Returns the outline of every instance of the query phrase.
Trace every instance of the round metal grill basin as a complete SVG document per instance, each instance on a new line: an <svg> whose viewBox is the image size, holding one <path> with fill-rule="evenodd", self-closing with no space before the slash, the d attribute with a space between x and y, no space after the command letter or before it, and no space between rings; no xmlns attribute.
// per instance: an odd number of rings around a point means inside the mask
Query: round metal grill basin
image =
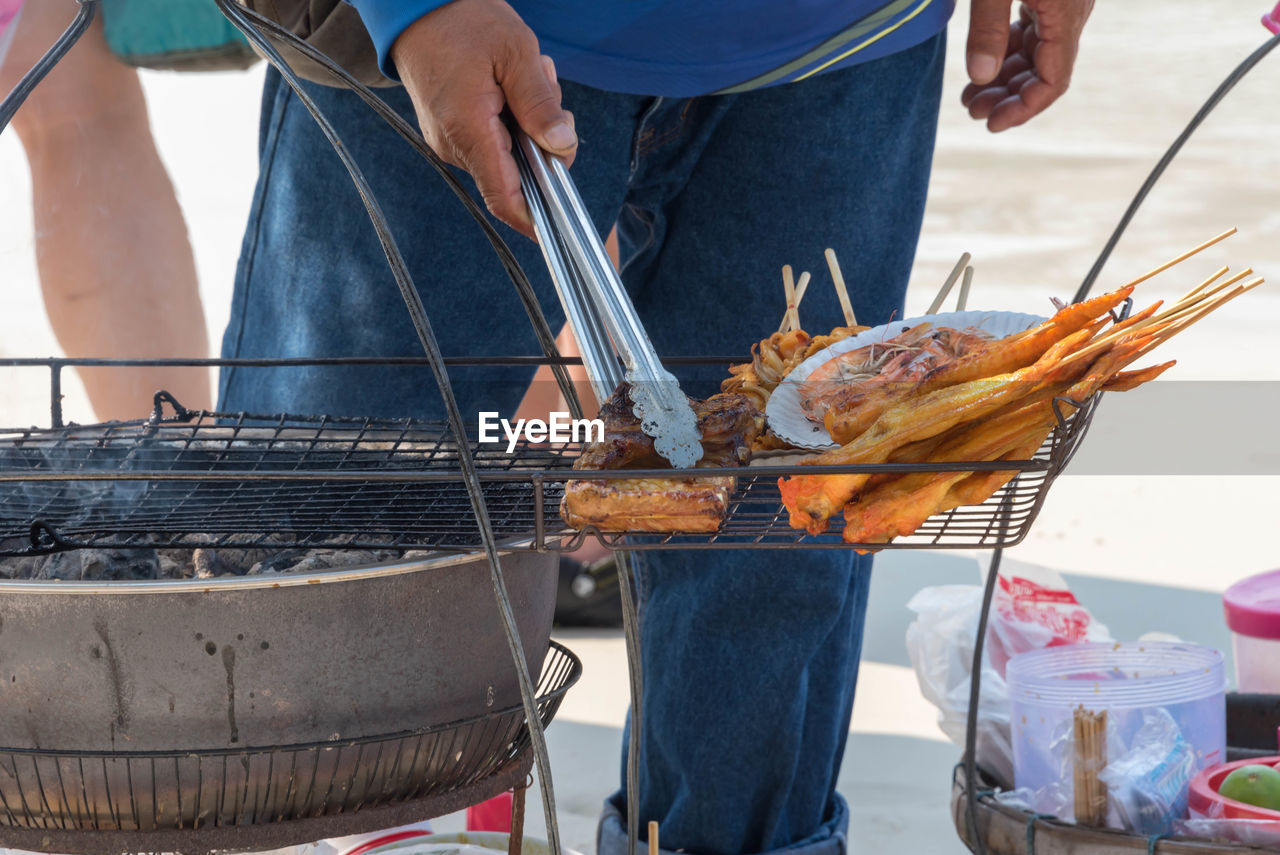
<svg viewBox="0 0 1280 855"><path fill-rule="evenodd" d="M475 555L446 555L322 573L148 582L0 581L0 710L0 748L87 753L241 750L248 746L312 744L395 734L460 721L519 704L520 691L497 609L487 558ZM530 672L538 674L550 636L557 578L555 556L524 553L501 555L501 566Z"/></svg>
<svg viewBox="0 0 1280 855"><path fill-rule="evenodd" d="M179 752L85 752L0 749L0 839L4 839L4 828L68 832L204 830L248 826L354 813L408 801L429 799L477 785L517 761L528 747L528 732L520 704L462 721L394 734L305 744ZM581 662L566 648L552 641L539 681L537 707L543 725L550 723L564 695L581 674Z"/></svg>

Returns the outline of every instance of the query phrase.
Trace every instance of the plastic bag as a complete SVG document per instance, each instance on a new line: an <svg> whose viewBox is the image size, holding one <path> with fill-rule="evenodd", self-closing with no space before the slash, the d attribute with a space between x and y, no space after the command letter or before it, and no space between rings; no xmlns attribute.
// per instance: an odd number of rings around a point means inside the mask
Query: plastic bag
<svg viewBox="0 0 1280 855"><path fill-rule="evenodd" d="M907 629L906 643L923 697L939 708L938 725L953 743L963 747L969 701L971 664L983 593L978 586L955 585L926 588L917 593L907 605L918 616ZM978 764L1004 782L1011 783L1014 777L1007 687L1002 676L988 665L984 665L981 689L976 756Z"/></svg>
<svg viewBox="0 0 1280 855"><path fill-rule="evenodd" d="M1013 782L1013 757L1010 730L1008 689L1004 677L1004 666L1012 655L1033 649L1084 640L1111 641L1107 628L1099 623L1077 601L1058 572L1033 566L1007 564L997 581L988 628L981 682L976 757L978 764L1008 785ZM939 728L958 746L964 745L974 647L984 590L971 584L924 588L906 606L918 615L907 629L906 644L923 696L939 709Z"/></svg>
<svg viewBox="0 0 1280 855"><path fill-rule="evenodd" d="M993 598L987 643L990 661L1002 676L1009 659L1018 654L1031 650L1084 642L1113 640L1107 628L1093 618L1089 611L1079 603L1059 573L1029 564L1001 571Z"/></svg>
<svg viewBox="0 0 1280 855"><path fill-rule="evenodd" d="M1171 833L1175 822L1187 814L1188 790L1191 779L1197 771L1195 751L1183 736L1172 716L1161 707L1142 711L1143 722L1122 754L1111 760L1098 776L1108 787L1111 810L1109 825L1147 835ZM1109 744L1117 741L1113 726L1109 735Z"/></svg>

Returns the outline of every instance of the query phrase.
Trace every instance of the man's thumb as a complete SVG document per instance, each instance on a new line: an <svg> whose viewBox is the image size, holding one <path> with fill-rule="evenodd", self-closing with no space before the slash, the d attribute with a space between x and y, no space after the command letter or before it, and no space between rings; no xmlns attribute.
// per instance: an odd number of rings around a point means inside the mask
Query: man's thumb
<svg viewBox="0 0 1280 855"><path fill-rule="evenodd" d="M998 76L1007 49L1009 41L1011 0L972 0L969 33L967 48L967 68L970 79L977 84L988 84Z"/></svg>
<svg viewBox="0 0 1280 855"><path fill-rule="evenodd" d="M548 73L548 65L536 51L525 51L499 81L505 93L508 105L520 127L544 149L561 156L572 157L578 142L570 115L561 107L561 92L553 72Z"/></svg>

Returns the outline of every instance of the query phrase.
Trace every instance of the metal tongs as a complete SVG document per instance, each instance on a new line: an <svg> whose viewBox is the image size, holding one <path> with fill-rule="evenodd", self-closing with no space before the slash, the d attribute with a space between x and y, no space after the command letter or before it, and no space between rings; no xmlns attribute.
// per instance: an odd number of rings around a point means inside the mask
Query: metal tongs
<svg viewBox="0 0 1280 855"><path fill-rule="evenodd" d="M594 392L600 401L606 401L622 381L629 384L632 403L643 432L654 439L655 450L676 468L691 468L703 455L696 417L676 378L663 367L562 160L545 152L524 132L513 127L515 155L524 192L545 261L580 350Z"/></svg>

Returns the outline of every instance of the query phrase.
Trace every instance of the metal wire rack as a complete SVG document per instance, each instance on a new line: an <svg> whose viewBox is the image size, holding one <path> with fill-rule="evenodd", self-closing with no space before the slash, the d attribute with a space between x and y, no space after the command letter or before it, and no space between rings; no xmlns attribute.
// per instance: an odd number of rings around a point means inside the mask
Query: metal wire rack
<svg viewBox="0 0 1280 855"><path fill-rule="evenodd" d="M497 791L511 786L508 773L519 767L522 782L529 766L529 733L520 704L478 717L423 730L338 741L247 749L129 753L0 749L0 842L7 846L48 839L47 848L65 852L103 850L102 834L183 832L182 845L201 845L192 834L214 849L219 831L235 830L232 840L239 849L290 836L301 840L362 826L361 814L373 813L371 828L381 827L378 811L397 805L424 816L440 812L434 801L499 784ZM581 675L581 662L566 648L552 641L537 689L537 709L543 727L552 720L565 694ZM325 834L304 827L309 820L328 818ZM159 837L129 837L130 842L160 843Z"/></svg>
<svg viewBox="0 0 1280 855"><path fill-rule="evenodd" d="M591 538L631 549L842 547L838 518L830 534L818 538L790 528L777 488L778 476L794 474L1017 470L1020 474L981 505L961 507L930 518L915 534L895 541L889 548L984 548L1012 545L1025 538L1052 481L1070 459L1088 427L1097 398L1078 406L1057 402L1059 423L1037 455L1026 461L827 466L768 465L696 470L701 475L733 475L737 484L726 519L717 532L700 535L645 535L570 528L560 520L560 501L569 480L671 476L674 470L575 471L571 468L582 442L554 446L521 441L510 454L504 444L480 443L474 434L459 441L446 422L188 411L166 393L158 393L151 417L139 421L0 431L0 555L23 555L77 548L182 547L314 547L473 550L481 545L460 471L460 454L469 453L475 462L496 537L510 550L569 551Z"/></svg>

